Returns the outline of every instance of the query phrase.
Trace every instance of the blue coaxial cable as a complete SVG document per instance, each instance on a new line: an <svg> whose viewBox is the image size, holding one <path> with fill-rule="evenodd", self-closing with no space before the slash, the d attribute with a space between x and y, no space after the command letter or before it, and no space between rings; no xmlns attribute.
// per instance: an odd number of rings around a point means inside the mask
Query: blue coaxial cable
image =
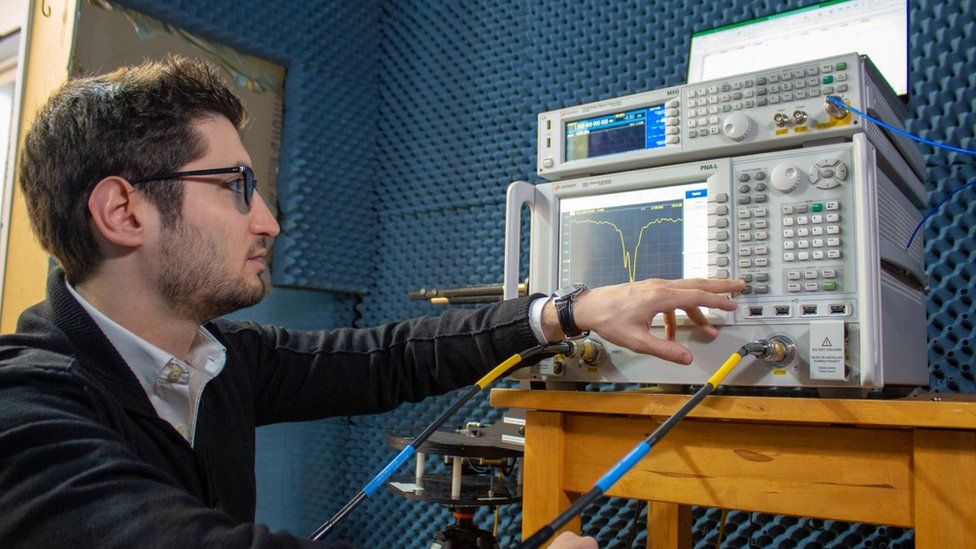
<svg viewBox="0 0 976 549"><path fill-rule="evenodd" d="M891 125L852 107L837 96L826 96L826 100L850 111L857 115L907 138L937 147L953 151L976 156L976 150L957 147L937 142L917 136L911 133Z"/></svg>
<svg viewBox="0 0 976 549"><path fill-rule="evenodd" d="M857 115L907 138L936 147L952 151L976 156L976 150L952 146L920 137L882 121L855 108L846 103L840 98L836 96L828 96L824 98L829 102L848 110ZM926 213L914 229L906 245L906 249L910 248L916 235L927 220L931 217L953 196L957 193L975 184L976 179L954 190Z"/></svg>

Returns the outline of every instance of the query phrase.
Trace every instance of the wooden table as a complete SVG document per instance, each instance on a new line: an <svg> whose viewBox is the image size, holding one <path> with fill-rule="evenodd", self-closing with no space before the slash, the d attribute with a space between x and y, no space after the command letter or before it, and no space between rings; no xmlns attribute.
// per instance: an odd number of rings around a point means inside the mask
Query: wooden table
<svg viewBox="0 0 976 549"><path fill-rule="evenodd" d="M607 493L612 496L648 500L648 548L691 547L691 505L915 528L916 547L976 547L976 403L951 395L929 395L921 399L873 400L749 397L708 397ZM522 539L535 532L569 505L573 498L589 489L607 470L687 400L688 396L632 392L607 393L494 389L491 394L492 406L527 409ZM579 519L566 526L579 531Z"/></svg>

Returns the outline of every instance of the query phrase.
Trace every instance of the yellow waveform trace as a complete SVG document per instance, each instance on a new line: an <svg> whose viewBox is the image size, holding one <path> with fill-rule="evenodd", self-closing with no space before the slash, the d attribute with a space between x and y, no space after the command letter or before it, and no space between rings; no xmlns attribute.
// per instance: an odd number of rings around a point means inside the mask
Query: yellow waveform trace
<svg viewBox="0 0 976 549"><path fill-rule="evenodd" d="M600 225L609 225L616 231L620 239L624 266L627 271L629 281L634 282L636 278L637 259L639 248L641 244L644 232L650 226L664 222L679 223L683 221L682 217L675 218L663 217L651 221L641 227L634 250L633 255L626 249L626 242L622 230L615 224L608 221L586 220L572 220L572 223L578 223Z"/></svg>

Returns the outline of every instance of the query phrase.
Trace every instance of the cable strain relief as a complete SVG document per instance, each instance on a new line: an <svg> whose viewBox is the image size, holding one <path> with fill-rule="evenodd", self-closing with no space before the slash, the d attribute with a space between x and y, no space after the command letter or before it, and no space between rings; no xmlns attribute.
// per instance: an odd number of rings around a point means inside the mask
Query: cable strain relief
<svg viewBox="0 0 976 549"><path fill-rule="evenodd" d="M761 356L766 353L769 343L764 340L756 340L743 345L738 352L743 357L750 355L757 356Z"/></svg>

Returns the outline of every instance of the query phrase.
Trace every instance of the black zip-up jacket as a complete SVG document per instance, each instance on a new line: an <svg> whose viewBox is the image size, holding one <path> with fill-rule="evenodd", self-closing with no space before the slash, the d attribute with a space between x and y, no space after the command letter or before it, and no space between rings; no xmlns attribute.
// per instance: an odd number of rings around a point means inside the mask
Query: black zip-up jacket
<svg viewBox="0 0 976 549"><path fill-rule="evenodd" d="M169 424L158 417L139 382L110 342L66 288L59 268L50 275L47 300L21 314L17 334L0 337L0 548L95 547L297 547L311 542L253 524L255 507L255 427L271 423L380 412L472 383L506 357L537 344L528 320L529 297L473 310L453 310L435 318L423 318L366 329L300 332L251 323L216 320L205 326L227 349L226 367L203 390L193 448Z"/></svg>

